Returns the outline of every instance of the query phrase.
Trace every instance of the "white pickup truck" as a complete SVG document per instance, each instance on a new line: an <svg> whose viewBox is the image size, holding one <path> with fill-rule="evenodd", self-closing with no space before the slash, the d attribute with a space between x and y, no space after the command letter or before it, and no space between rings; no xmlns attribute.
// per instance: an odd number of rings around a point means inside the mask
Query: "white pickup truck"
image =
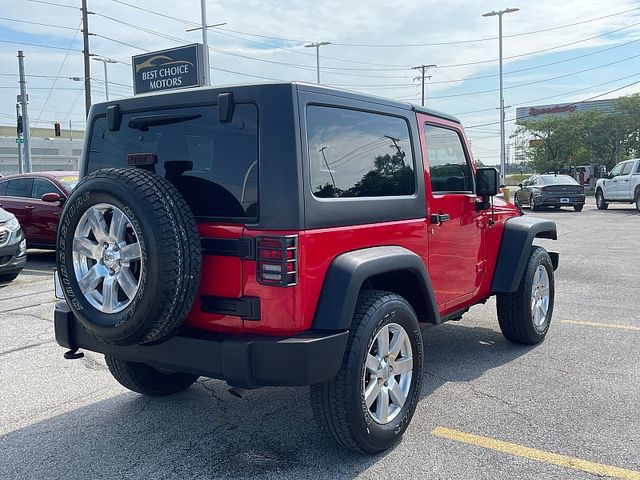
<svg viewBox="0 0 640 480"><path fill-rule="evenodd" d="M595 196L597 208L601 210L607 209L609 203L615 202L634 203L638 212L640 212L640 159L633 159L618 163L611 171L607 177L598 179L595 190Z"/></svg>

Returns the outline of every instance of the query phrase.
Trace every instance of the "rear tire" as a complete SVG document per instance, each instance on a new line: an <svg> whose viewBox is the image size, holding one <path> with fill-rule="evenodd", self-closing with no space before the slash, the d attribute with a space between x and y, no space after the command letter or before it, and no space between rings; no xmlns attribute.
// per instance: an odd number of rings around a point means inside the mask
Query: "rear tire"
<svg viewBox="0 0 640 480"><path fill-rule="evenodd" d="M574 207L573 207L576 212L579 212L583 210L584 205L574 205Z"/></svg>
<svg viewBox="0 0 640 480"><path fill-rule="evenodd" d="M635 195L635 206L637 211L640 212L640 189L637 189Z"/></svg>
<svg viewBox="0 0 640 480"><path fill-rule="evenodd" d="M598 210L606 210L608 207L608 203L605 201L604 196L602 190L598 189L596 192L595 196L596 204Z"/></svg>
<svg viewBox="0 0 640 480"><path fill-rule="evenodd" d="M416 314L408 302L397 294L383 291L363 290L359 295L351 326L342 366L335 378L328 382L310 386L310 395L315 421L342 446L350 450L372 453L384 451L398 442L411 420L420 397L423 371L423 344Z"/></svg>
<svg viewBox="0 0 640 480"><path fill-rule="evenodd" d="M10 282L14 280L19 276L20 272L16 272L18 273L4 274L0 274L0 283L6 283Z"/></svg>
<svg viewBox="0 0 640 480"><path fill-rule="evenodd" d="M105 359L110 372L115 379L124 387L134 392L149 396L165 396L177 393L186 389L194 383L198 378L198 376L182 373L163 373L150 366L145 364L126 361L109 355L105 355Z"/></svg>
<svg viewBox="0 0 640 480"><path fill-rule="evenodd" d="M497 294L497 311L499 324L502 332L506 339L514 343L523 344L536 344L543 341L548 331L552 317L554 302L554 275L552 261L544 248L537 246L533 246L518 288L515 292Z"/></svg>

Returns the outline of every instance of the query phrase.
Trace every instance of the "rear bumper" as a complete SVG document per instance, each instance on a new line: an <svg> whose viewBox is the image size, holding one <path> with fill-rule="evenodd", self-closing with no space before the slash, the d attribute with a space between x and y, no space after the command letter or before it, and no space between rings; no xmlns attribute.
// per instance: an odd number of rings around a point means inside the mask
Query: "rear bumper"
<svg viewBox="0 0 640 480"><path fill-rule="evenodd" d="M585 194L568 194L565 196L551 196L541 195L536 199L540 205L555 206L567 206L584 205L585 201ZM566 202L561 200L566 199Z"/></svg>
<svg viewBox="0 0 640 480"><path fill-rule="evenodd" d="M255 388L263 386L300 386L324 382L334 377L340 368L347 343L348 331L334 333L312 331L292 337L273 337L254 335L223 335L197 331L181 333L160 344L150 345L119 346L107 345L94 338L78 323L65 302L60 302L55 305L54 316L55 338L59 345L71 349L80 348L117 357L129 361L148 364L155 367L224 380L231 385L244 388Z"/></svg>

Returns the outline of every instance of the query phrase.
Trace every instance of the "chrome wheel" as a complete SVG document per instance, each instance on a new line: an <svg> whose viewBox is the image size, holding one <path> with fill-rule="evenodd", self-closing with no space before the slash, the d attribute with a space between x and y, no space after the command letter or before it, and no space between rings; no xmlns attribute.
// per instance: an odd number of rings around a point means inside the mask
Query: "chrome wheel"
<svg viewBox="0 0 640 480"><path fill-rule="evenodd" d="M535 329L539 332L543 332L546 327L550 298L550 285L548 272L544 265L538 265L533 278L531 297L531 316Z"/></svg>
<svg viewBox="0 0 640 480"><path fill-rule="evenodd" d="M143 273L139 240L131 221L123 211L111 204L101 203L91 207L82 215L74 233L73 244L73 265L75 277L86 300L94 307L104 313L111 314L124 310L137 295Z"/></svg>
<svg viewBox="0 0 640 480"><path fill-rule="evenodd" d="M380 329L369 346L362 383L362 389L365 403L369 413L375 422L381 424L386 424L394 420L400 412L408 397L411 385L413 370L412 346L408 335L403 327L395 323L390 323Z"/></svg>

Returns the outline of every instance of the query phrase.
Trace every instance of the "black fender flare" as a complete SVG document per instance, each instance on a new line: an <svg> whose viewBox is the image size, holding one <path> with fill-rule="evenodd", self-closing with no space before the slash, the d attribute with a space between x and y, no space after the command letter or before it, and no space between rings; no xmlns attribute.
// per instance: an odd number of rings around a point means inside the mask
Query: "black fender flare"
<svg viewBox="0 0 640 480"><path fill-rule="evenodd" d="M423 259L415 253L405 248L398 246L379 246L352 251L337 256L330 265L326 274L316 309L312 329L317 330L345 330L350 327L359 292L366 279L379 274L400 271L407 271L413 274L418 282L428 310L426 321L430 323L440 323L440 319L434 292Z"/></svg>
<svg viewBox="0 0 640 480"><path fill-rule="evenodd" d="M517 290L526 265L527 259L535 238L544 238L557 240L557 228L555 222L531 217L521 216L506 220L504 227L491 289L492 293L510 293ZM554 269L558 268L559 257L558 253L549 252Z"/></svg>

